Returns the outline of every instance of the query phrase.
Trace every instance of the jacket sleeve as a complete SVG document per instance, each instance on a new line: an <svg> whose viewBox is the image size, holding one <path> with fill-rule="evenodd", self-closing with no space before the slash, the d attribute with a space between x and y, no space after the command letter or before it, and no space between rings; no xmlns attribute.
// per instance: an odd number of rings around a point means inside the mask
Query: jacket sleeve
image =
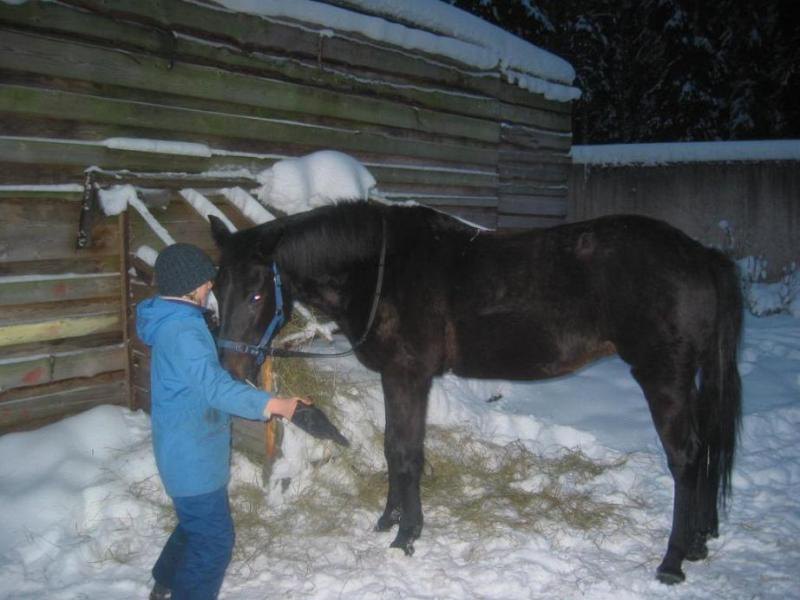
<svg viewBox="0 0 800 600"><path fill-rule="evenodd" d="M230 414L253 420L264 420L270 416L266 411L266 406L271 395L264 391L256 389L235 379L221 366L213 339L203 323L203 327L188 327L180 331L176 343L177 358L185 369L190 382L195 388L197 394L210 406Z"/></svg>

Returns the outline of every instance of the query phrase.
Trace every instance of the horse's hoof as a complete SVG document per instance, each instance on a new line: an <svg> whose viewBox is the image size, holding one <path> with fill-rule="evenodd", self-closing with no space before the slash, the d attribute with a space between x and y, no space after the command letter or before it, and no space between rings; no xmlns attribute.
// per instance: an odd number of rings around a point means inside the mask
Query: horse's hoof
<svg viewBox="0 0 800 600"><path fill-rule="evenodd" d="M413 556L415 549L412 541L405 542L396 540L390 544L390 548L395 548L402 549L405 555L409 557Z"/></svg>
<svg viewBox="0 0 800 600"><path fill-rule="evenodd" d="M674 569L661 566L657 570L656 577L659 582L666 585L675 585L685 581L685 574L679 569Z"/></svg>
<svg viewBox="0 0 800 600"><path fill-rule="evenodd" d="M687 552L685 559L691 562L695 562L703 560L708 557L709 553L706 543L700 539L696 539L694 543L690 547Z"/></svg>

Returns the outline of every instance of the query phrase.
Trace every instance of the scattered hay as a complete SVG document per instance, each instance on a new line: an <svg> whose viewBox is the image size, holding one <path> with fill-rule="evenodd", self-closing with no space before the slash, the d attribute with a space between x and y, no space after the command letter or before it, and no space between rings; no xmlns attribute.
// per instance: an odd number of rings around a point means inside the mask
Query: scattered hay
<svg viewBox="0 0 800 600"><path fill-rule="evenodd" d="M156 521L160 529L170 534L177 524L177 520L172 503L163 493L160 481L157 480L155 475L141 480L135 481L128 486L128 491L132 497L149 505L154 509Z"/></svg>
<svg viewBox="0 0 800 600"><path fill-rule="evenodd" d="M496 532L504 528L530 531L543 534L555 526L585 531L604 527L610 522L619 522L622 518L616 505L597 499L586 484L606 471L623 465L624 461L608 464L594 462L579 450L567 449L556 458L537 455L518 442L503 446L477 440L466 431L431 427L428 434L429 448L426 454L430 473L422 482L422 496L427 506L445 508L451 518L462 526L482 532Z"/></svg>
<svg viewBox="0 0 800 600"><path fill-rule="evenodd" d="M296 396L310 399L323 410L334 409L333 400L336 394L339 382L336 370L323 370L310 361L299 359L274 359L273 366L273 371L275 379L275 394L283 396Z"/></svg>
<svg viewBox="0 0 800 600"><path fill-rule="evenodd" d="M505 446L477 440L465 431L430 427L428 437L426 472L421 486L424 507L434 514L443 510L445 526L483 535L495 535L512 530L547 535L559 530L570 529L585 532L623 524L625 507L604 501L591 486L592 480L609 470L621 467L625 461L605 464L597 463L578 450L567 450L555 457L537 455L518 442ZM344 536L356 526L356 515L368 515L376 520L383 508L388 486L386 474L371 467L354 452L349 451L316 469L310 484L291 498L290 504L279 508L266 507L264 490L256 484L238 484L231 493L238 540L236 558L248 562L259 554L285 550L287 540L305 536ZM380 431L374 435L376 445L382 445Z"/></svg>

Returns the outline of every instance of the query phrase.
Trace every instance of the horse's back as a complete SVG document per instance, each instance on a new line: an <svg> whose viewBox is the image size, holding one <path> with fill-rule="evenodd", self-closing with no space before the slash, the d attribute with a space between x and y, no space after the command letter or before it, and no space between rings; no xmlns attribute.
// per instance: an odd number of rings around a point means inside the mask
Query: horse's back
<svg viewBox="0 0 800 600"><path fill-rule="evenodd" d="M641 216L612 216L525 233L480 235L466 243L445 276L449 279L451 315L456 342L452 355L452 370L465 375L512 378L542 378L563 374L603 355L618 352L629 362L672 343L677 337L700 348L714 323L715 291L713 270L726 260L666 223Z"/></svg>

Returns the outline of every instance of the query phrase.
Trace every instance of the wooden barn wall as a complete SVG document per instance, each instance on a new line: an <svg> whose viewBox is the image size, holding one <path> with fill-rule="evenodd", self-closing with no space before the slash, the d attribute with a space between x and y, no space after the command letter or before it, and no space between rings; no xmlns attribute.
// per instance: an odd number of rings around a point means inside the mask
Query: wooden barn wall
<svg viewBox="0 0 800 600"><path fill-rule="evenodd" d="M128 397L124 299L126 282L121 257L124 253L121 232L125 217L108 217L97 220L93 229L94 243L89 249L76 250L76 241L82 205L80 193L23 193L2 191L0 195L0 368L0 432L24 426L33 427L50 419L79 411L100 403L128 404Z"/></svg>
<svg viewBox="0 0 800 600"><path fill-rule="evenodd" d="M256 173L283 156L299 156L324 147L353 154L369 168L390 200L417 199L489 226L523 227L561 219L566 215L566 184L571 136L570 104L550 101L501 81L497 73L472 72L433 56L417 55L351 34L331 36L310 26L238 14L194 3L170 0L143 3L135 0L67 0L60 2L31 1L19 5L0 3L0 108L4 125L0 142L0 178L61 181L79 178L81 171L92 164L107 170L194 172L244 167ZM211 150L204 156L176 156L142 148L134 153L119 142L129 137L196 142Z"/></svg>
<svg viewBox="0 0 800 600"><path fill-rule="evenodd" d="M214 252L206 223L180 197L179 190L190 187L206 194L241 227L244 218L214 194L224 187L239 186L251 192L258 185L253 176L282 158L300 156L322 149L336 149L358 158L377 179L379 189L390 201L416 200L489 227L521 228L562 222L566 216L571 121L569 104L553 102L503 82L496 72L475 72L435 56L416 54L352 34L334 33L302 23L265 19L180 0L62 0L58 2L33 0L20 4L0 3L0 186L0 306L0 414L2 427L106 401L149 407L147 353L136 341L132 316L137 301L153 292L141 278L126 276L133 252L143 243L159 250L164 246L136 212L97 219L92 246L76 251L74 241L81 205L79 192L60 186L82 184L88 169L99 188L129 183L177 241L192 241Z"/></svg>

